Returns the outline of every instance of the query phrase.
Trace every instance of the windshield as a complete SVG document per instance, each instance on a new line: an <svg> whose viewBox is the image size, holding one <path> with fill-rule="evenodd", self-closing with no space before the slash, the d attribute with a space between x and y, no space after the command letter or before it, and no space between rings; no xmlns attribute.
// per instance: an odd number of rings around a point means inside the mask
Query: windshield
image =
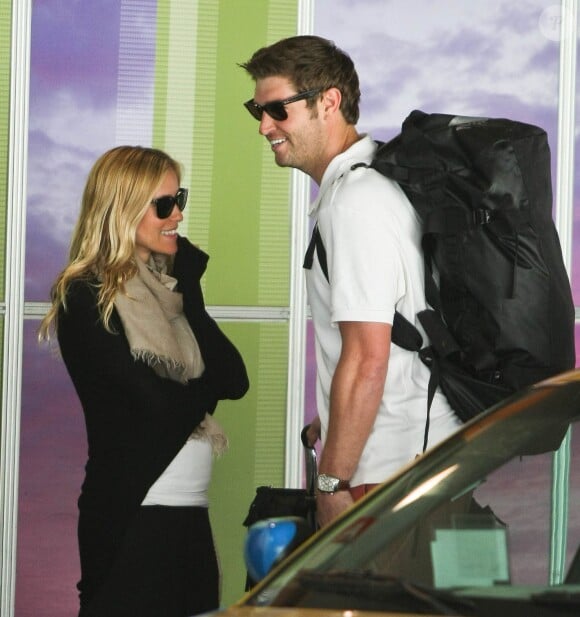
<svg viewBox="0 0 580 617"><path fill-rule="evenodd" d="M494 614L496 602L533 603L550 611L556 606L580 615L580 557L574 558L580 546L580 438L571 426L580 412L578 385L572 389L538 389L522 403L518 400L485 416L431 452L360 503L350 514L319 534L260 589L246 600L249 604L372 610L426 611L436 614L482 614L482 602ZM552 504L554 452L563 443L571 450L570 481L563 495L570 506L556 512ZM555 516L563 527L554 543L553 524ZM553 577L555 559L563 563L563 571Z"/></svg>

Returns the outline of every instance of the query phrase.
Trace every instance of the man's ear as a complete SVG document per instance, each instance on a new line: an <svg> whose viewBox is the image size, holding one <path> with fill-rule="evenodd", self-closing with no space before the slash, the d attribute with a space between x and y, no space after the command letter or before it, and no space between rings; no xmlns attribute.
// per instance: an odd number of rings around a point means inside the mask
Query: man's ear
<svg viewBox="0 0 580 617"><path fill-rule="evenodd" d="M333 87L324 91L322 95L322 99L323 109L326 114L331 114L336 113L340 110L340 106L342 98L341 92L337 87Z"/></svg>

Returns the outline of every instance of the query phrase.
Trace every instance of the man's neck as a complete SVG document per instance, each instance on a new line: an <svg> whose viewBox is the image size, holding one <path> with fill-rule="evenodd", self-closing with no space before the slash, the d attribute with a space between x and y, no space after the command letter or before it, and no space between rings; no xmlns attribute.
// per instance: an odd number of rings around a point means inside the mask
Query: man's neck
<svg viewBox="0 0 580 617"><path fill-rule="evenodd" d="M341 148L336 154L337 155L342 153L349 149L353 144L360 140L362 136L356 131L356 127L352 125L349 125L349 130L345 133Z"/></svg>
<svg viewBox="0 0 580 617"><path fill-rule="evenodd" d="M349 149L353 144L360 140L362 136L358 134L354 125L347 125L345 130L341 133L339 137L330 144L329 153L326 163L318 172L316 175L312 175L312 179L319 185L328 166L333 159Z"/></svg>

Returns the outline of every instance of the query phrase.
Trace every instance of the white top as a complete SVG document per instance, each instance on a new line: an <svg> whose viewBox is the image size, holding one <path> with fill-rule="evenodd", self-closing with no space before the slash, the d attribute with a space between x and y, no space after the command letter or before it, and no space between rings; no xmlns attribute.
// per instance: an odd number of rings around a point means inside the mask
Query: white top
<svg viewBox="0 0 580 617"><path fill-rule="evenodd" d="M189 439L163 473L150 488L144 500L141 505L195 506L208 507L207 491L211 477L212 465L212 447L209 439L196 437Z"/></svg>
<svg viewBox="0 0 580 617"><path fill-rule="evenodd" d="M400 187L374 170L363 167L351 170L352 164L372 161L376 145L368 135L333 160L325 171L317 198L310 209L311 218L317 219L322 241L326 250L330 284L326 280L315 255L312 269L306 271L308 297L315 329L317 362L317 404L322 426L323 445L328 425L330 387L341 349L341 338L337 323L343 321L379 322L392 324L395 308L421 331L426 345L428 340L415 315L425 307L423 255L420 246L421 231L418 216ZM427 408L427 389L430 372L415 353L404 350L393 344L391 348L386 384L376 421L351 482L351 486L382 481L422 451ZM439 390L432 403L429 446L453 432L461 423Z"/></svg>

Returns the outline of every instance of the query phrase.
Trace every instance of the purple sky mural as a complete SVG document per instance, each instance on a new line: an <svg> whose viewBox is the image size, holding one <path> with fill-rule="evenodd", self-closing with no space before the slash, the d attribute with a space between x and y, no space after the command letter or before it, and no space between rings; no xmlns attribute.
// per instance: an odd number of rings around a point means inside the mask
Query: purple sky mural
<svg viewBox="0 0 580 617"><path fill-rule="evenodd" d="M541 0L468 2L461 0L357 0L355 11L351 0L317 0L315 11L315 32L332 39L351 54L360 72L363 94L360 129L384 140L394 136L411 108L469 115L508 116L545 127L556 150L559 39L544 17L554 2ZM119 41L123 7L155 6L155 0L101 0L97 2L64 2L57 0L33 0L26 271L25 300L47 302L52 281L64 263L86 175L95 158L115 144L116 134ZM76 398L61 364L35 343L36 321L26 322L24 365L16 617L74 617L77 607L76 501L85 457L84 426ZM313 380L308 381L308 413L313 413ZM314 370L310 352L309 375Z"/></svg>
<svg viewBox="0 0 580 617"><path fill-rule="evenodd" d="M361 128L372 128L387 132L397 131L401 121L413 107L466 115L509 115L520 120L540 124L555 136L559 48L558 41L546 37L539 26L543 9L555 3L538 0L514 3L503 0L489 0L484 3L467 3L462 0L446 0L432 4L423 0L358 1L356 11L346 2L319 1L317 5L317 25L316 32L332 39L351 54L358 68L363 90Z"/></svg>
<svg viewBox="0 0 580 617"><path fill-rule="evenodd" d="M26 259L27 272L25 296L28 301L47 301L51 282L64 263L71 233L78 211L82 189L90 166L99 155L114 144L115 130L120 11L120 2L116 0L82 3L57 2L53 0L38 0L33 3L30 96L30 109L27 250Z"/></svg>

